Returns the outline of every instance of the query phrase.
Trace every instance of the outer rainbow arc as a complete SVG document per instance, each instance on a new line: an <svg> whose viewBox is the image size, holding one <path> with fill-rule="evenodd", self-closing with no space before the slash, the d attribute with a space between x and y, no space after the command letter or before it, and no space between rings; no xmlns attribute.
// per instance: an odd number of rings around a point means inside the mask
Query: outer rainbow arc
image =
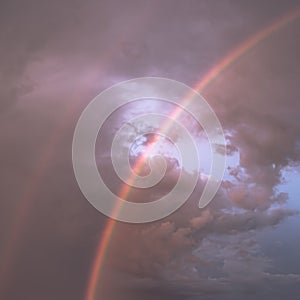
<svg viewBox="0 0 300 300"><path fill-rule="evenodd" d="M55 147L64 136L62 129L64 128L66 120L70 120L74 112L74 108L70 111L64 112L65 118L59 118L61 120L52 132L46 144L41 148L42 155L39 156L35 163L33 175L25 187L21 197L22 201L16 210L15 217L12 222L9 238L4 249L0 266L0 280L1 286L5 286L6 282L10 279L10 268L13 261L13 256L16 255L16 250L19 245L19 238L24 229L26 219L28 218L30 210L32 207L33 203L32 199L35 197L38 190L37 185L46 173L46 171L54 154Z"/></svg>
<svg viewBox="0 0 300 300"><path fill-rule="evenodd" d="M300 8L297 8L262 30L255 34L235 48L212 68L195 86L194 89L200 92L209 85L224 71L234 62L244 54L273 33L296 20L300 17ZM111 218L108 221L100 240L96 256L94 261L85 299L86 300L94 300L97 286L102 270L101 268L103 264L113 232L115 228L117 221ZM130 191L130 185L124 184L119 194L119 198L126 199ZM175 108L171 115L171 120L176 118L181 114L181 109ZM122 204L121 200L114 209L112 215L116 216ZM141 165L141 161L139 160L133 170L139 169ZM187 96L182 103L183 105L191 99ZM167 121L165 127L166 132L170 125ZM151 147L147 151L151 151Z"/></svg>
<svg viewBox="0 0 300 300"><path fill-rule="evenodd" d="M66 124L69 124L71 119L72 119L76 110L77 99L75 104L66 107L62 114L63 117L59 118L59 122L53 129L45 145L41 147L41 153L36 160L33 170L33 174L24 188L20 197L21 201L14 214L15 216L11 223L11 228L9 228L9 237L4 248L3 254L0 260L0 298L3 288L9 280L10 269L14 262L14 256L16 256L16 250L19 246L21 242L21 234L25 229L25 225L33 205L34 199L38 190L38 186L39 184L46 174L51 160L54 157L55 149L59 143L64 137L66 133ZM114 53L114 49L113 45L108 45L101 58L106 64L101 68L105 70ZM140 14L140 18L144 21L150 19L144 14ZM136 30L135 34L140 31ZM148 11L147 14L152 13Z"/></svg>

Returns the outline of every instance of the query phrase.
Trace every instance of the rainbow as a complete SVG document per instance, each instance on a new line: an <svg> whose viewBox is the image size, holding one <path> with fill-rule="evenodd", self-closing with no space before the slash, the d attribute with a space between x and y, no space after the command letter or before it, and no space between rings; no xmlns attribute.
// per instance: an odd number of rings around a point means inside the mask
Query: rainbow
<svg viewBox="0 0 300 300"><path fill-rule="evenodd" d="M60 120L61 120L52 132L44 145L41 149L42 154L38 158L33 169L33 174L29 179L22 193L21 200L16 209L16 210L9 233L9 237L5 244L0 263L0 287L5 286L6 282L8 282L10 278L10 271L13 263L13 259L20 245L20 237L23 232L25 226L25 222L28 218L33 207L33 201L32 201L37 194L38 190L38 186L45 174L55 153L56 145L64 138L64 130L66 122L69 122L75 113L74 106L71 110L67 107L62 110Z"/></svg>
<svg viewBox="0 0 300 300"><path fill-rule="evenodd" d="M53 157L54 157L57 146L65 137L67 126L72 120L76 111L77 105L80 100L75 93L69 96L74 99L72 104L68 103L61 112L60 120L50 133L50 135L41 148L38 156L34 165L32 175L28 179L21 192L19 204L15 209L14 216L8 229L8 238L5 240L3 253L0 259L0 299L1 297L1 293L4 289L3 288L10 279L10 271L13 265L15 257L22 241L22 234L26 227L26 222L28 219L38 192L39 185L46 175ZM109 63L116 48L114 44L108 44L107 48L101 56L102 63L101 66L102 70L105 70ZM152 15L151 11L147 10L147 14L143 13L139 14L140 21L147 22L151 20L147 15L151 16ZM130 35L138 35L141 28L135 28L135 31L132 30L127 34L127 38L130 39ZM122 42L117 46L122 48Z"/></svg>
<svg viewBox="0 0 300 300"><path fill-rule="evenodd" d="M208 86L229 67L243 55L259 43L275 32L291 23L300 17L300 8L299 8L287 14L275 22L255 34L235 48L212 68L194 87L194 90L199 92ZM85 300L94 300L96 292L97 284L99 281L101 274L102 268L105 258L117 221L111 218L107 222L104 232L101 236L94 261L92 266L92 270L88 284ZM119 197L125 200L128 196L130 191L130 185L124 184L120 191ZM171 120L179 117L182 109L175 108L171 115ZM119 201L112 214L112 216L117 216L123 202ZM133 171L137 171L140 167L142 162L139 160L135 166ZM170 124L165 124L164 131L168 130ZM183 106L189 99L188 97L182 101ZM149 147L146 152L151 151L151 147Z"/></svg>

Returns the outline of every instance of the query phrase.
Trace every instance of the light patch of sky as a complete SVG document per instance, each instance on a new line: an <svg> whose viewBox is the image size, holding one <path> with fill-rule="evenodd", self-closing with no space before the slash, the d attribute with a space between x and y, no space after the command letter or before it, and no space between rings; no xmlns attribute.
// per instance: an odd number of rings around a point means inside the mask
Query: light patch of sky
<svg viewBox="0 0 300 300"><path fill-rule="evenodd" d="M283 170L282 174L284 178L284 183L283 183L277 187L280 192L284 192L288 193L289 197L288 204L289 207L295 209L300 210L300 171L295 168L294 169L291 168Z"/></svg>
<svg viewBox="0 0 300 300"><path fill-rule="evenodd" d="M264 253L272 259L272 268L271 272L275 272L287 274L291 273L296 274L300 274L300 262L299 258L300 248L300 215L297 215L290 217L281 224L275 227L266 229L260 233L258 233L258 239L263 248ZM278 191L288 193L289 197L287 205L290 209L299 210L300 212L300 172L295 168L288 168L283 171L284 183L278 186Z"/></svg>

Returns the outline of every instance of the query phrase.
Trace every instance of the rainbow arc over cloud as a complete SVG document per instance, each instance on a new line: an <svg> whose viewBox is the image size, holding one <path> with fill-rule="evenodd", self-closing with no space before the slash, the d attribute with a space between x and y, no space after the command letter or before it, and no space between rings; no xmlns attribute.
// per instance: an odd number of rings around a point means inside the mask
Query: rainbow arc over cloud
<svg viewBox="0 0 300 300"><path fill-rule="evenodd" d="M300 8L299 8L287 14L275 22L255 34L235 48L212 68L194 87L194 90L199 92L206 88L209 85L229 67L243 55L273 33L288 25L300 17ZM117 222L113 219L109 219L101 236L95 258L92 266L92 270L88 284L87 292L84 300L95 300L96 289L102 273L102 267ZM131 189L130 185L124 184L119 193L119 197L123 199L127 198ZM170 119L177 119L181 113L182 109L176 108L171 114ZM121 200L115 208L112 215L116 216L121 208L122 203ZM139 159L134 167L134 171L138 171L143 163L142 159ZM164 125L164 131L168 131L170 125L168 121ZM187 96L182 103L183 107L191 99ZM151 152L152 148L150 146L147 151Z"/></svg>

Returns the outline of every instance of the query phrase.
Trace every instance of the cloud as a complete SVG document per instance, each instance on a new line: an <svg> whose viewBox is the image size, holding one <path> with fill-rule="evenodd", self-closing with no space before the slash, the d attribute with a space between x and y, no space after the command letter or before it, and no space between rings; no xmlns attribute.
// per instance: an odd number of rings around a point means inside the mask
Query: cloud
<svg viewBox="0 0 300 300"><path fill-rule="evenodd" d="M276 186L282 181L281 174L283 167L299 165L299 143L300 135L299 126L296 120L300 110L298 85L299 69L295 63L300 46L294 37L300 26L298 20L294 24L274 33L248 53L228 70L207 89L204 94L216 110L224 126L230 133L229 139L231 147L238 149L239 157L239 166L229 170L235 178L236 184L229 188L228 195L238 206L249 209L265 209L275 202L283 201L285 196L276 192Z"/></svg>
<svg viewBox="0 0 300 300"><path fill-rule="evenodd" d="M232 1L217 4L191 1L191 5L159 1L144 5L139 1L120 2L110 1L102 3L65 1L42 3L38 1L11 1L1 5L0 69L1 117L1 150L3 177L1 184L1 254L10 238L14 220L25 217L11 268L5 299L31 298L82 299L99 237L103 231L106 219L89 205L80 192L73 174L71 160L72 135L77 119L87 103L103 88L123 79L151 75L168 77L182 81L192 86L216 61L247 36L273 20L295 3L286 3L248 4ZM299 49L297 36L299 23L295 23L273 35L243 57L204 91L204 95L217 113L229 137L229 152L240 154L239 166L230 168L231 176L210 206L200 211L197 205L203 185L202 177L192 197L179 211L163 221L144 225L117 224L106 259L105 272L113 268L111 277L101 278L102 285L106 286L107 299L200 299L247 299L272 297L282 299L289 291L292 298L299 285L298 274L272 274L268 269L272 263L262 252L256 240L255 233L266 227L273 227L296 213L287 208L285 195L277 192L283 167L299 165L299 98L298 87L299 69L297 65ZM24 191L41 165L44 171L36 176L30 197L24 198ZM31 203L29 213L15 214L26 198ZM135 113L142 112L146 107L135 104ZM145 199L145 194L135 193L135 200ZM164 188L168 189L174 181L166 179ZM124 109L115 119L117 128ZM116 290L120 282L125 282L128 286ZM111 131L107 131L105 137L107 142ZM39 160L46 153L47 160Z"/></svg>
<svg viewBox="0 0 300 300"><path fill-rule="evenodd" d="M298 213L286 207L287 195L278 191L277 187L282 181L281 173L284 168L299 164L299 147L300 135L297 117L300 113L298 87L299 69L296 64L299 45L295 38L299 22L296 24L274 34L247 54L227 71L203 93L219 116L225 129L229 134L230 149L239 153L239 166L228 169L233 179L224 183L224 191L218 195L208 208L200 212L196 210L192 199L189 204L163 222L147 225L135 229L128 225L121 226L112 247L115 251L111 257L121 257L117 249L123 249L124 245L129 258L129 263L121 259L114 262L127 272L141 276L168 279L183 279L202 278L212 277L222 288L224 283L227 295L238 299L242 294L246 297L278 297L272 290L275 286L280 277L285 290L292 285L292 296L294 297L299 274L274 274L267 272L273 263L264 255L256 241L256 233L267 227L274 227L290 216ZM197 251L207 253L206 256L196 255ZM201 288L194 294L201 295ZM193 261L190 257L191 253L196 257ZM285 76L287 68L291 75ZM140 242L144 237L148 242ZM263 287L264 282L268 287Z"/></svg>

